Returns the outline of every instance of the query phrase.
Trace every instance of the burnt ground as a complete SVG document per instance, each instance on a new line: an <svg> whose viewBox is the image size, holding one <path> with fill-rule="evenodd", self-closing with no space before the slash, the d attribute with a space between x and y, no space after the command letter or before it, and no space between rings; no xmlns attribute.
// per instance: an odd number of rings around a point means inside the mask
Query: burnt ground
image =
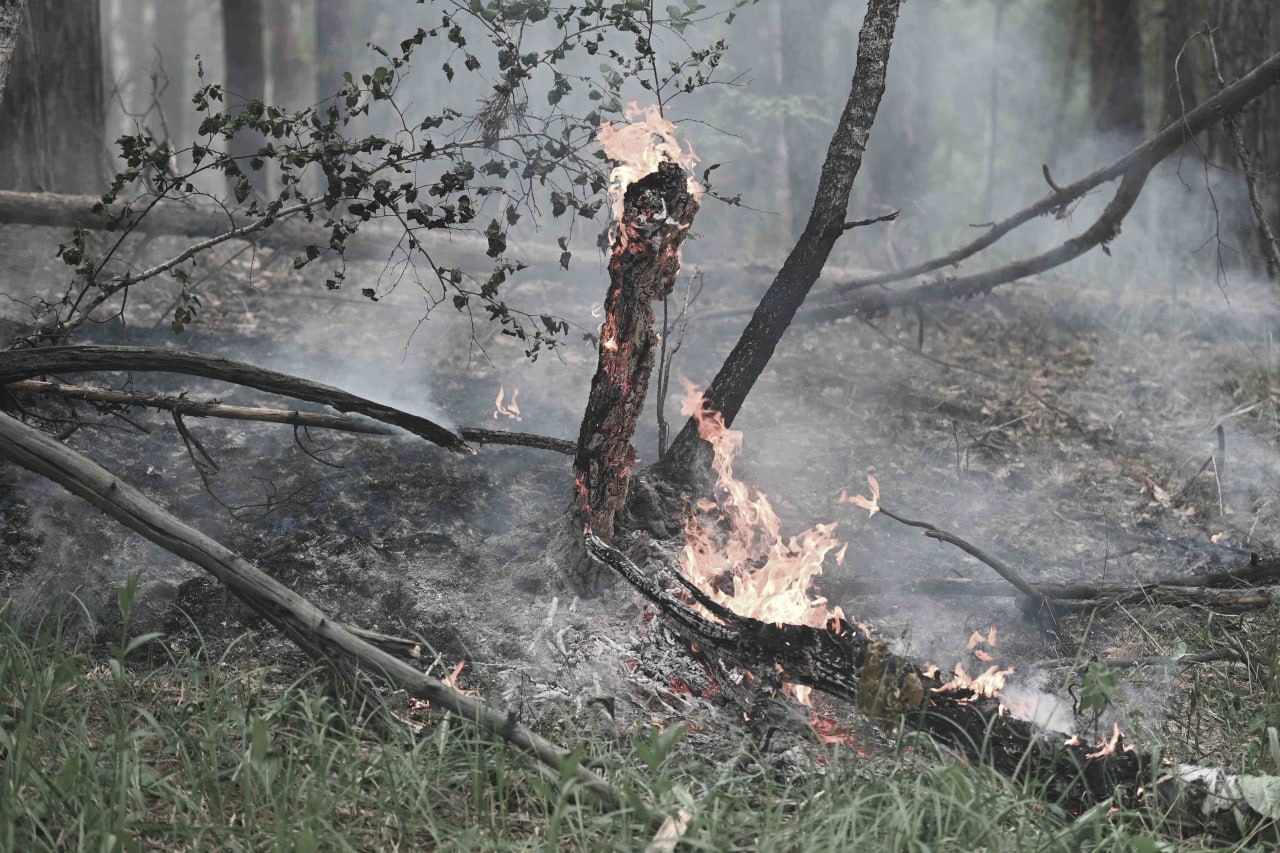
<svg viewBox="0 0 1280 853"><path fill-rule="evenodd" d="M1062 694L1071 669L1037 666L1045 659L1159 655L1209 647L1255 619L1172 608L1122 609L1064 622L1060 635L1048 636L1008 598L937 600L894 594L904 580L949 576L993 579L991 571L958 551L834 499L878 477L884 505L956 533L1004 559L1032 580L1130 580L1239 565L1253 552L1274 552L1277 526L1277 367L1270 343L1280 317L1273 295L1245 283L1151 281L1132 271L1119 280L1069 270L974 301L929 309L920 352L916 317L795 325L735 425L747 435L738 473L767 491L791 532L833 520L850 549L842 567L829 562L825 577L876 579L886 594L839 603L912 654L947 665L961 659L970 632L998 627L997 660L1018 670L1021 684ZM705 674L631 590L617 585L582 599L564 584L551 540L573 485L568 457L522 448L484 447L476 458L459 456L416 440L313 433L297 439L287 427L213 420L188 422L220 468L205 488L172 422L154 413L133 413L148 435L110 417L69 442L340 618L383 632L421 636L440 657L439 672L467 660L462 683L535 724L604 733L685 719L696 727L692 745L742 737L738 712L710 690ZM530 363L521 343L442 308L424 325L422 293L394 267L355 265L348 279L381 283L378 303L298 279L286 259L227 252L205 283L201 321L177 340L165 325L173 296L162 287L133 295L131 324L94 327L84 339L198 349L301 374L461 425L498 426L574 439L595 360L586 334L608 277L594 260L567 278L529 276L509 298L535 310L550 306L578 323L565 348ZM117 587L135 571L144 579L135 630L163 630L172 644L227 649L227 661L277 659L296 669L303 661L202 574L21 469L0 467L0 585L21 615L38 619L59 593L76 592L89 630L110 634ZM1231 764L1234 746L1191 726L1188 671L1148 670L1125 677L1119 715L1143 739L1160 739L1173 754ZM12 227L0 231L0 255L13 259L6 292L21 300L62 275L48 258L52 232ZM741 320L699 324L695 313L676 372L705 383L737 335ZM767 275L707 265L700 312L744 306L767 285ZM135 387L270 405L270 397L172 377L138 375ZM498 386L521 389L522 423L492 419ZM820 709L859 729L866 749L885 735L820 700ZM637 440L643 463L654 459L656 428L648 417ZM677 548L641 535L627 543L649 556ZM1241 679L1223 667L1207 678Z"/></svg>

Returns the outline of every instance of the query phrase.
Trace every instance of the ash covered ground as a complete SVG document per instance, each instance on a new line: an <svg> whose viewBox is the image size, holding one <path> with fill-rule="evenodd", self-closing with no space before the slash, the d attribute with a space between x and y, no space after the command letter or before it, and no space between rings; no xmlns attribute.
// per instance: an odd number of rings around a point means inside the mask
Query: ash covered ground
<svg viewBox="0 0 1280 853"><path fill-rule="evenodd" d="M875 579L885 595L835 602L909 653L947 666L965 658L969 634L998 627L997 660L1018 670L1022 687L1058 691L1069 671L1037 667L1044 659L1167 655L1162 639L1192 630L1202 611L1166 609L1066 621L1058 636L1047 635L1007 597L937 600L894 593L907 580L932 577L995 578L989 569L954 549L835 500L877 476L885 506L952 531L1014 565L1030 580L1130 580L1234 566L1275 547L1278 471L1274 334L1280 315L1273 295L1244 281L1172 280L1118 263L1073 267L972 302L930 308L921 334L916 316L794 325L734 426L747 436L737 473L769 493L788 533L833 520L849 550L842 566L829 560L817 594L843 578ZM408 438L375 438L219 420L187 420L220 469L202 482L171 419L134 412L147 435L115 419L78 431L68 442L341 619L387 633L421 637L440 658L437 674L467 661L460 683L534 724L607 732L686 720L696 728L690 745L761 734L779 725L798 734L806 717L777 702L748 726L638 595L618 581L595 597L579 598L563 581L552 540L573 488L570 460L545 451L487 446L472 458ZM161 287L132 296L130 325L103 324L84 340L196 349L298 374L458 425L500 427L574 439L595 363L592 310L602 299L607 278L599 261L580 261L573 274L526 274L508 298L538 311L550 305L577 324L563 350L529 362L521 343L441 307L424 324L421 293L380 264L353 265L347 279L381 281L378 303L295 277L287 257L226 251L205 289L201 321L178 338L166 327L173 295ZM174 644L208 643L240 658L301 666L301 658L201 572L122 529L83 502L7 464L0 469L1 591L26 618L39 619L59 595L79 596L86 630L110 633L116 588L133 572L144 580L136 630L163 630ZM700 385L711 377L745 320L698 321L698 314L752 306L778 259L761 259L758 266L699 265L706 277L675 371ZM0 232L0 254L13 259L4 289L18 301L52 290L62 274L50 256L58 234L11 226ZM1165 703L1179 694L1180 674L1155 670L1127 680L1121 717L1141 710L1147 737L1178 736ZM138 374L135 388L243 403L282 405L268 396L181 377ZM887 736L821 698L819 705L872 749ZM493 419L498 387L520 390L521 422ZM642 465L655 460L656 429L650 413L636 439ZM643 556L676 556L678 542L624 541ZM159 258L181 246L162 239L149 248ZM15 300L7 316L21 322L23 306ZM666 411L678 414L676 381ZM117 387L126 376L90 377Z"/></svg>

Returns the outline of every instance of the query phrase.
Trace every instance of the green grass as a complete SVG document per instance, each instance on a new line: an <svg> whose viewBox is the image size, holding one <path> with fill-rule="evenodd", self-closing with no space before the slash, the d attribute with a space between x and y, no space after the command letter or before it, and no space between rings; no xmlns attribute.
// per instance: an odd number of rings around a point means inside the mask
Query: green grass
<svg viewBox="0 0 1280 853"><path fill-rule="evenodd" d="M0 616L0 850L377 850L392 849L537 850L641 850L652 840L652 829L629 810L607 812L564 789L560 780L459 719L435 718L419 733L389 717L363 723L326 692L324 678L309 676L288 685L270 668L234 666L204 653L175 654L151 635L105 651L75 644L57 623L31 635ZM622 741L574 743L566 732L546 733L604 763L616 787L663 810L686 809L694 816L680 850L1175 850L1157 816L1129 811L1109 813L1106 803L1074 821L1027 790L985 769L959 763L921 738L907 738L895 753L866 759L840 747L812 747L826 772L787 775L746 750L714 757L681 748L672 732L648 730Z"/></svg>

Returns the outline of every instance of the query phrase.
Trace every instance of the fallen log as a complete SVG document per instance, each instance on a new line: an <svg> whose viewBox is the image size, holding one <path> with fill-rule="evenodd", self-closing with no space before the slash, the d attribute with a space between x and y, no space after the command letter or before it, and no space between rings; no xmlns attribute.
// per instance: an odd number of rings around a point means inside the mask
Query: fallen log
<svg viewBox="0 0 1280 853"><path fill-rule="evenodd" d="M514 713L502 712L435 679L381 648L390 639L372 634L371 642L219 543L187 525L99 465L40 432L0 412L0 455L66 488L162 548L205 569L250 607L317 661L329 665L340 663L383 677L411 695L470 722L516 746L553 771L555 779L576 782L580 789L612 810L624 807L613 787L567 751L518 724ZM663 816L649 813L643 806L630 801L656 829Z"/></svg>
<svg viewBox="0 0 1280 853"><path fill-rule="evenodd" d="M697 644L705 658L746 669L767 680L774 673L786 681L807 686L854 704L864 714L899 720L1016 780L1035 781L1046 799L1077 815L1106 800L1125 806L1147 805L1200 831L1239 838L1274 818L1254 808L1243 790L1251 777L1237 777L1216 769L1173 764L1153 753L1141 752L1125 744L1119 730L1101 746L1089 746L1079 737L1044 731L1009 712L993 691L959 688L943 683L935 673L891 652L885 640L873 640L840 619L833 619L822 629L790 624L769 624L738 615L717 604L667 564L659 564L656 571L680 590L672 593L657 578L643 571L625 555L588 531L584 544L591 557L620 575L658 607L659 611L687 641Z"/></svg>
<svg viewBox="0 0 1280 853"><path fill-rule="evenodd" d="M283 424L306 428L315 428L381 436L401 435L403 430L364 418L291 410L228 405L216 400L194 400L184 396L171 396L123 391L34 380L25 380L5 385L4 389L12 394L24 393L52 395L95 402L157 409L194 417L208 417ZM528 433L461 426L458 431L464 440L477 443L521 446L573 455L577 447L573 441Z"/></svg>
<svg viewBox="0 0 1280 853"><path fill-rule="evenodd" d="M1029 582L1028 586L1038 595L1050 600L1051 606L1064 609L1086 609L1136 605L1201 606L1224 610L1258 609L1268 607L1280 592L1280 558L1252 561L1242 569L1178 577L1164 577L1144 583L1088 582L1061 583ZM968 596L1005 597L1018 595L1022 592L1004 583L958 578L933 578L888 584L876 579L840 579L827 577L822 583L823 593L833 600L898 594L943 597Z"/></svg>
<svg viewBox="0 0 1280 853"><path fill-rule="evenodd" d="M574 463L579 521L607 539L612 537L616 517L626 504L628 480L637 457L631 441L643 409L658 345L653 303L671 293L680 262L679 251L699 206L682 166L663 160L656 171L627 185L609 263L610 283L604 306L605 319L600 335L598 362L581 426Z"/></svg>
<svg viewBox="0 0 1280 853"><path fill-rule="evenodd" d="M221 381L328 406L343 412L354 412L403 429L455 452L474 454L474 449L456 432L427 418L366 399L334 387L225 358L190 352L130 347L83 345L14 350L0 353L0 384L4 385L45 375L73 372L128 371L176 373Z"/></svg>

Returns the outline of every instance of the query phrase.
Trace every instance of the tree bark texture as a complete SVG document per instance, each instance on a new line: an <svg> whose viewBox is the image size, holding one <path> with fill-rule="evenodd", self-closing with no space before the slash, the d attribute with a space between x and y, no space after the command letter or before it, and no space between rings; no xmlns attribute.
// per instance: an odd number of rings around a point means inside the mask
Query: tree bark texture
<svg viewBox="0 0 1280 853"><path fill-rule="evenodd" d="M75 0L43 0L29 5L20 25L0 109L0 188L91 193L103 190L106 151L103 58L98 3Z"/></svg>
<svg viewBox="0 0 1280 853"><path fill-rule="evenodd" d="M226 105L227 111L232 114L240 112L248 101L265 98L266 82L264 36L266 21L261 0L222 0L224 41ZM253 187L264 193L266 189L266 176L264 172L252 170L249 160L261 146L263 141L258 134L241 130L229 142L229 152L237 161Z"/></svg>
<svg viewBox="0 0 1280 853"><path fill-rule="evenodd" d="M628 478L637 457L631 441L643 409L659 339L654 327L653 303L671 293L680 262L679 250L698 208L697 200L687 189L687 174L677 165L666 161L654 172L628 186L609 265L610 283L604 306L605 321L600 334L598 364L580 431L575 462L578 513L582 522L606 540L612 537L615 518L626 502Z"/></svg>
<svg viewBox="0 0 1280 853"><path fill-rule="evenodd" d="M0 0L0 103L3 103L6 83L21 25L24 17L27 0Z"/></svg>
<svg viewBox="0 0 1280 853"><path fill-rule="evenodd" d="M1140 136L1143 132L1143 84L1139 0L1090 0L1090 99L1093 111L1093 126L1099 133L1121 134L1127 137Z"/></svg>
<svg viewBox="0 0 1280 853"><path fill-rule="evenodd" d="M856 67L849 97L830 143L807 225L723 366L703 395L708 409L722 412L726 425L731 425L759 375L763 371L791 321L821 273L835 242L843 233L850 192L858 172L885 86L887 66L901 0L871 0L860 32ZM661 474L673 479L687 480L699 466L698 457L705 443L699 438L696 420L688 420L661 464Z"/></svg>

